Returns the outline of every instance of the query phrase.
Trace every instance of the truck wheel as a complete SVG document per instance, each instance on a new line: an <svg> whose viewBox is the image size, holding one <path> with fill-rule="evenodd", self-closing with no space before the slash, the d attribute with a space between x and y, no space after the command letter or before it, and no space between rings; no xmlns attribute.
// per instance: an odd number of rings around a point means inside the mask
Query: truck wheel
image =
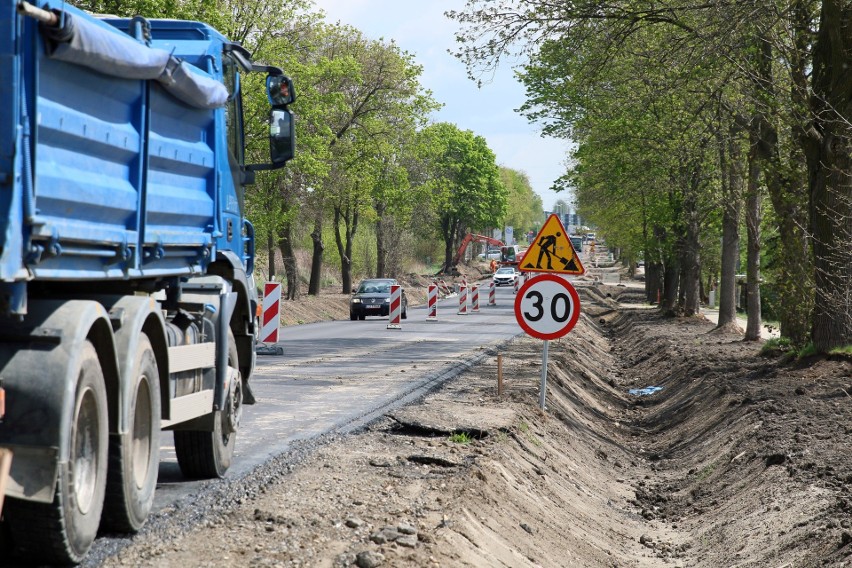
<svg viewBox="0 0 852 568"><path fill-rule="evenodd" d="M215 411L213 418L213 431L196 431L174 430L175 451L182 474L189 478L222 478L230 466L236 439L235 415L241 412L242 402L241 380L236 380L225 404L226 411ZM233 333L229 330L228 343L228 366L238 368L238 355Z"/></svg>
<svg viewBox="0 0 852 568"><path fill-rule="evenodd" d="M4 505L4 510L18 553L29 562L56 564L78 563L82 560L96 537L103 507L106 483L108 439L107 400L102 370L94 346L87 340L83 345L72 413L68 439L69 463L60 465L54 500L49 504L11 499Z"/></svg>
<svg viewBox="0 0 852 568"><path fill-rule="evenodd" d="M104 508L102 526L110 531L136 532L143 526L152 507L158 472L161 407L158 367L150 340L143 333L138 343L132 376L133 384L129 385L134 393L127 409L128 422L130 429L127 433L113 435L110 440L109 461L107 484L107 496Z"/></svg>

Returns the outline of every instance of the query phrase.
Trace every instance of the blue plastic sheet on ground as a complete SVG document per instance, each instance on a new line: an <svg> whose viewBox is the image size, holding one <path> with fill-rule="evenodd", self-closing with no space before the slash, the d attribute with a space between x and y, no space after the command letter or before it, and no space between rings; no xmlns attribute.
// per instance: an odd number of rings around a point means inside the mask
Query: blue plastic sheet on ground
<svg viewBox="0 0 852 568"><path fill-rule="evenodd" d="M646 387L639 389L629 389L629 394L637 396L646 396L651 395L663 389L663 387L659 386L649 386L651 387Z"/></svg>

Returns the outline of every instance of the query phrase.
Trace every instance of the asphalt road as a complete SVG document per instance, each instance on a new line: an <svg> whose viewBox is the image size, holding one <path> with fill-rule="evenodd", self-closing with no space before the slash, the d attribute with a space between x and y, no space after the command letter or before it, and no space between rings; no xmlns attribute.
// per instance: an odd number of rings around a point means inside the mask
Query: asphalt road
<svg viewBox="0 0 852 568"><path fill-rule="evenodd" d="M496 290L496 306L487 306L487 286L480 287L480 312L458 315L458 297L451 297L438 303L438 320L430 321L425 307L409 307L407 320L401 320L401 329L387 329L388 318L371 317L363 321L336 321L285 327L281 329L279 345L284 349L284 356L258 356L258 364L251 384L258 404L245 408L232 465L227 475L238 478L266 460L287 450L291 443L336 431L347 431L364 424L395 406L417 398L441 382L474 365L496 347L521 333L513 312L514 288L503 287ZM164 433L161 449L161 460L154 511L168 507L197 490L206 482L184 480L176 461L171 434Z"/></svg>

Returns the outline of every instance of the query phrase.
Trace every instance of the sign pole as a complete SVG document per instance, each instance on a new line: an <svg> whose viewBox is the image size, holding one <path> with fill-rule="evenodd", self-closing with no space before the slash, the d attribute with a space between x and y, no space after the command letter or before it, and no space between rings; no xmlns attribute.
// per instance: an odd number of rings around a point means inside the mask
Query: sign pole
<svg viewBox="0 0 852 568"><path fill-rule="evenodd" d="M540 392L540 407L543 412L545 409L546 390L547 380L548 359L549 345L549 340L543 340L542 366Z"/></svg>

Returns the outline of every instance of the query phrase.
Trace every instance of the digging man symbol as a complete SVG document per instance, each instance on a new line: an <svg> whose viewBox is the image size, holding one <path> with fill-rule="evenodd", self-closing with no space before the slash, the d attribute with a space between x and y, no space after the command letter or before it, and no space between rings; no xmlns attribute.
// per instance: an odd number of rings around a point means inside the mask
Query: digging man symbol
<svg viewBox="0 0 852 568"><path fill-rule="evenodd" d="M544 271L579 275L585 272L566 232L557 215L551 214L533 240L531 245L522 258L519 268L529 272ZM546 255L546 266L542 265Z"/></svg>
<svg viewBox="0 0 852 568"><path fill-rule="evenodd" d="M543 255L546 255L547 259L547 268L552 270L552 257L556 255L557 241L557 237L561 236L561 232L558 232L554 235L546 235L541 238L538 243L540 250L537 262L536 268L542 268L541 264Z"/></svg>

